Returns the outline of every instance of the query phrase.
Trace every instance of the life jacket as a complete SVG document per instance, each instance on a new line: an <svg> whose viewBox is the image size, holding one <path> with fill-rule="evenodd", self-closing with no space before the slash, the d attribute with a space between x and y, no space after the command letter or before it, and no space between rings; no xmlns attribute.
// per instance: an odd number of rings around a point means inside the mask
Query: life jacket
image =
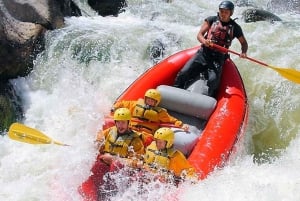
<svg viewBox="0 0 300 201"><path fill-rule="evenodd" d="M170 160L170 159L174 154L177 151L171 148L170 149L158 150L155 142L152 142L146 149L145 158L145 162L151 169L156 170L160 169L169 170Z"/></svg>
<svg viewBox="0 0 300 201"><path fill-rule="evenodd" d="M135 129L139 130L140 129L146 129L145 131L150 133L154 133L159 127L159 114L162 109L159 107L150 107L145 104L143 99L139 99L133 111L131 125L132 128ZM136 118L136 122L135 120Z"/></svg>
<svg viewBox="0 0 300 201"><path fill-rule="evenodd" d="M131 144L134 139L135 138L140 137L140 135L132 131L129 131L123 134L118 134L117 129L116 127L112 127L109 131L109 132L106 138L103 151L105 153L109 153L113 155L118 155L121 157L127 157L130 150L128 149L131 149Z"/></svg>
<svg viewBox="0 0 300 201"><path fill-rule="evenodd" d="M227 47L226 48L230 47L231 43L233 39L233 27L234 27L231 21L226 25L223 26L221 21L219 20L219 16L212 24L210 28L206 37L206 38L211 40L215 43L223 47Z"/></svg>

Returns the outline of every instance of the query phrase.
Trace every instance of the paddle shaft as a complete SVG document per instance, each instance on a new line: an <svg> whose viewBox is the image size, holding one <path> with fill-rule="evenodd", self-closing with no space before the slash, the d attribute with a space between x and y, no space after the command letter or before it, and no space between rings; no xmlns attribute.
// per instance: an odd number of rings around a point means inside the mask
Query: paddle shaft
<svg viewBox="0 0 300 201"><path fill-rule="evenodd" d="M162 127L166 127L177 128L181 128L181 126L177 126L173 124L164 123L154 122L149 122L136 119L131 119L131 121L139 123L145 123L153 125L156 125Z"/></svg>
<svg viewBox="0 0 300 201"><path fill-rule="evenodd" d="M296 83L300 84L300 72L294 69L290 68L281 68L269 65L265 63L252 58L246 56L245 58L249 60L257 63L264 66L276 71L282 76L291 81ZM240 54L236 52L220 46L215 44L212 44L211 47L215 49L224 53L228 53L229 52L237 55L241 55Z"/></svg>
<svg viewBox="0 0 300 201"><path fill-rule="evenodd" d="M212 47L221 51L222 52L227 53L229 52L234 54L240 56L240 53L234 51L218 45L214 44L213 43ZM265 66L269 66L269 65L265 63L252 58L246 56L245 58L252 61Z"/></svg>

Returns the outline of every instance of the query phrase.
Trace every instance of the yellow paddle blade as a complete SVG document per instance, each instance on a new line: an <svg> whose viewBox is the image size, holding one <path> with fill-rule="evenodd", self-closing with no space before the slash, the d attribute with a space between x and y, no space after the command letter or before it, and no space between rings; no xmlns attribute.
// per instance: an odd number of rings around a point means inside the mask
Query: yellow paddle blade
<svg viewBox="0 0 300 201"><path fill-rule="evenodd" d="M300 72L296 70L292 69L283 68L279 68L274 66L269 65L266 67L268 67L276 71L281 75L289 80L294 82L300 84Z"/></svg>
<svg viewBox="0 0 300 201"><path fill-rule="evenodd" d="M37 130L24 125L19 123L13 123L10 127L8 132L8 136L12 139L18 141L27 143L32 144L49 144L53 143L59 145L66 146L70 146L53 140L41 132Z"/></svg>

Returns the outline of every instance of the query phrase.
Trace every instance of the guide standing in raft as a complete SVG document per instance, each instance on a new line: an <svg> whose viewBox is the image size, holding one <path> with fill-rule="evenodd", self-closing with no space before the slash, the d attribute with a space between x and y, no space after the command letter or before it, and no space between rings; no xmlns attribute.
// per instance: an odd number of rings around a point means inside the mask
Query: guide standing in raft
<svg viewBox="0 0 300 201"><path fill-rule="evenodd" d="M230 1L222 1L219 5L219 11L217 16L211 16L206 18L203 23L197 36L198 41L202 44L201 48L197 51L196 55L191 58L177 75L175 81L174 86L180 88L187 88L195 80L201 78L207 80L208 90L208 95L214 97L218 89L222 72L222 67L226 58L228 58L228 54L225 54L213 49L212 44L216 44L226 48L229 48L233 39L236 38L238 39L241 45L241 52L240 57L245 59L248 48L248 44L244 36L243 32L241 28L231 17L234 11L234 4Z"/></svg>

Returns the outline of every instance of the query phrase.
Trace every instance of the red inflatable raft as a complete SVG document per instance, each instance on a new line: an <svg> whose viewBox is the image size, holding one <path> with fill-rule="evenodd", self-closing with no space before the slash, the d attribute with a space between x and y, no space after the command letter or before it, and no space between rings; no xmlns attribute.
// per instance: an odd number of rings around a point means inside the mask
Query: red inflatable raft
<svg viewBox="0 0 300 201"><path fill-rule="evenodd" d="M195 145L187 158L194 167L199 175L199 179L205 179L215 168L224 166L228 158L232 152L235 144L243 132L247 122L248 107L247 98L242 79L237 68L230 58L224 62L222 77L215 105L208 117ZM121 95L117 100L135 100L143 97L146 90L150 88L156 88L161 85L167 85L172 86L175 78L178 72L191 57L195 54L199 47L195 47L177 53L167 58L148 70L130 85ZM80 187L80 193L84 196L84 200L97 201L97 191L98 188L90 176ZM104 125L105 129L108 125Z"/></svg>

